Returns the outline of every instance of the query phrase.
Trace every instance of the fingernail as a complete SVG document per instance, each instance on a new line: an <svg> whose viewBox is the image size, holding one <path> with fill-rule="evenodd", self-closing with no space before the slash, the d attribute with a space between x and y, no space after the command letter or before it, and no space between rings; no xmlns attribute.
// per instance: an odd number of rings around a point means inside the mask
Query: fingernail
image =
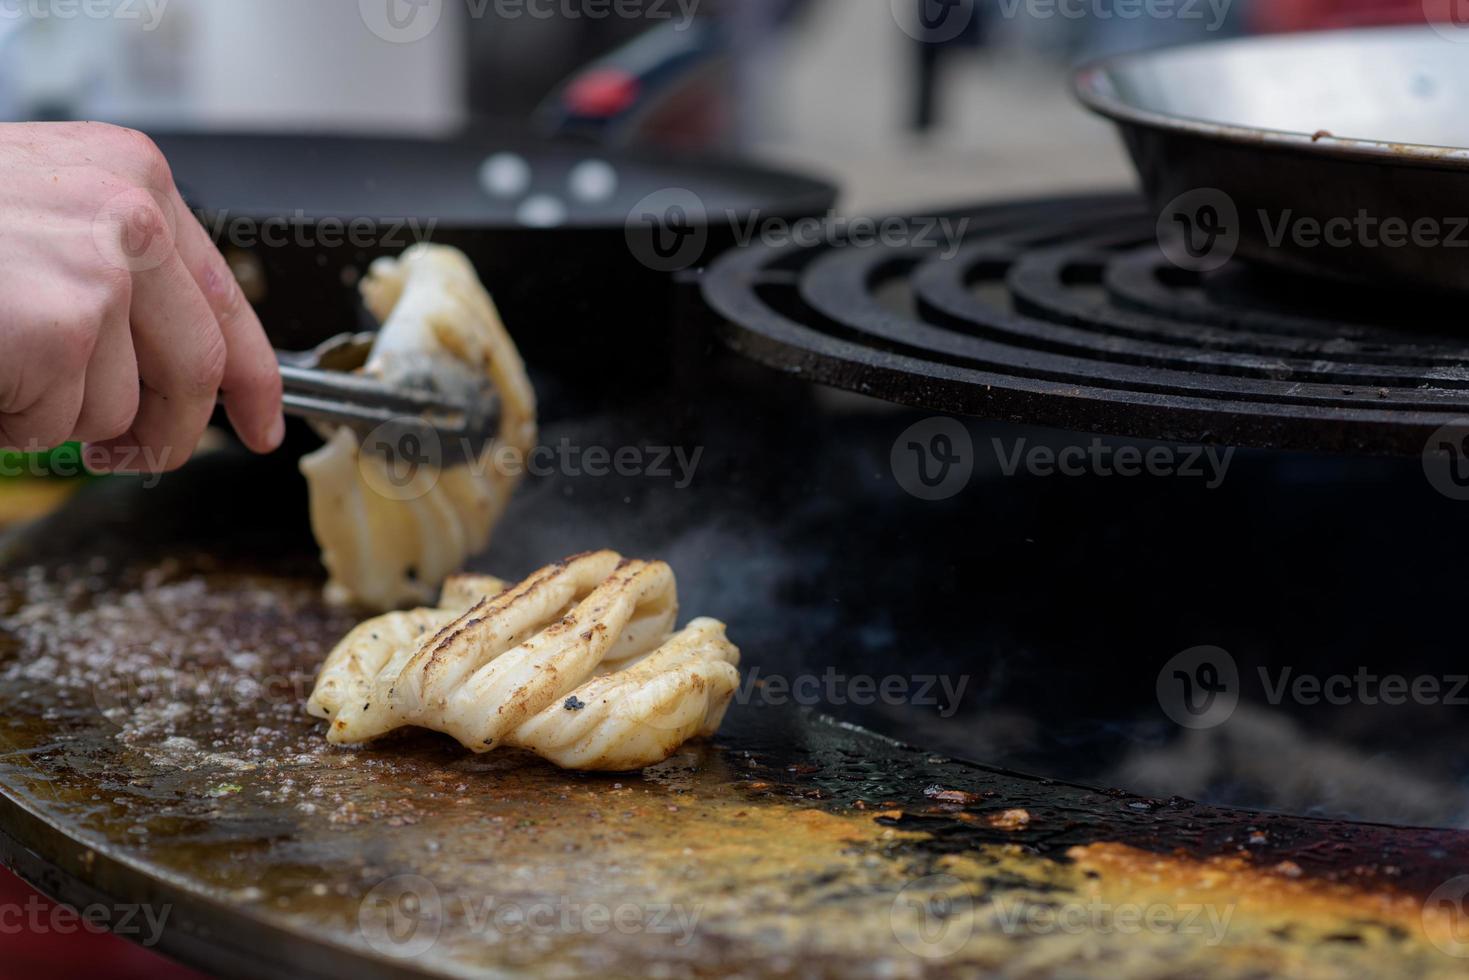
<svg viewBox="0 0 1469 980"><path fill-rule="evenodd" d="M269 433L267 437L268 451L273 451L279 448L284 439L285 433L285 419L283 414L278 414L272 425Z"/></svg>

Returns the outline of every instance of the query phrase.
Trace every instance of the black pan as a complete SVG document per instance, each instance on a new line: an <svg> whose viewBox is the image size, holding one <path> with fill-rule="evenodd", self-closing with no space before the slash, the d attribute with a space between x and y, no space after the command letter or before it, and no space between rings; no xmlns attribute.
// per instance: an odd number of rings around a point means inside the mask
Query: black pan
<svg viewBox="0 0 1469 980"><path fill-rule="evenodd" d="M168 156L184 196L231 258L278 349L304 349L355 326L355 283L366 264L425 238L462 248L475 263L528 360L606 372L609 367L649 370L669 338L676 273L702 264L737 242L753 220L792 219L822 214L835 204L834 186L818 180L740 163L653 156L495 133L428 139L206 133L153 135Z"/></svg>

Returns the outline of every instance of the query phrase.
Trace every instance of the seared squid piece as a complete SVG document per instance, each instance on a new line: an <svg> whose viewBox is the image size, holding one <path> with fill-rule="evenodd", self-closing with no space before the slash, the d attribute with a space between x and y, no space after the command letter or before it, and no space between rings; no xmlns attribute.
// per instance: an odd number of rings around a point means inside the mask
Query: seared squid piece
<svg viewBox="0 0 1469 980"><path fill-rule="evenodd" d="M359 698L371 689L373 682L395 650L421 642L426 635L437 631L460 616L483 598L502 593L508 584L491 576L457 575L445 580L438 607L392 612L360 624L347 634L328 657L321 670L307 708L312 715L323 718L333 718L344 699Z"/></svg>
<svg viewBox="0 0 1469 980"><path fill-rule="evenodd" d="M330 722L327 739L336 744L363 743L408 724L447 733L476 753L508 745L528 749L565 768L618 771L641 768L664 760L688 739L715 733L738 686L739 650L726 638L724 623L700 618L674 633L678 607L674 575L666 563L626 560L613 551L600 551L566 559L505 590L450 579L439 607L389 614L359 625L329 655L307 709Z"/></svg>
<svg viewBox="0 0 1469 980"><path fill-rule="evenodd" d="M507 451L522 460L536 442L536 400L519 354L467 257L453 248L423 244L412 247L396 259L380 259L372 265L360 288L367 306L382 325L363 373L391 384L475 395L492 389L499 402L500 420L496 438L450 463L420 466L405 480L396 461L363 449L357 433L347 427L328 433L326 446L300 461L309 486L311 522L329 575L327 600L383 609L430 602L439 584L473 553L483 550L518 481L522 467L495 465Z"/></svg>

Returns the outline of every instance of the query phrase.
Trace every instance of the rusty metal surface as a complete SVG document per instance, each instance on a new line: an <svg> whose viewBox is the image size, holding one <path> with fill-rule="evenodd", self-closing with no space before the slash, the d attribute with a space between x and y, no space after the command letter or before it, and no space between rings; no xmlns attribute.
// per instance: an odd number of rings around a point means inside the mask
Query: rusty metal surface
<svg viewBox="0 0 1469 980"><path fill-rule="evenodd" d="M315 666L354 617L323 608L309 557L284 545L300 528L243 526L215 512L199 484L134 496L112 484L81 495L53 522L8 545L9 565L0 588L0 849L19 872L74 903L96 896L169 908L165 950L219 972L342 976L453 975L758 976L1027 976L1250 977L1463 976L1453 905L1426 900L1469 866L1469 838L1460 833L1316 821L1090 790L941 758L799 710L736 704L722 734L638 775L566 774L526 755L468 756L447 738L409 734L357 752L329 748L302 706ZM136 527L142 519L166 546L145 551ZM162 532L168 520L191 529L193 548Z"/></svg>

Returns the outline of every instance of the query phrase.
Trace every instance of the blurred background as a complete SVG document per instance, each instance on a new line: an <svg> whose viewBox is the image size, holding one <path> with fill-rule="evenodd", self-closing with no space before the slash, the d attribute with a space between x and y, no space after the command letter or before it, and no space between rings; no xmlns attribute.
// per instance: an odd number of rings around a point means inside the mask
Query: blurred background
<svg viewBox="0 0 1469 980"><path fill-rule="evenodd" d="M0 0L0 119L98 118L147 126L445 133L497 119L622 143L658 142L726 150L823 172L842 184L846 208L866 211L1021 192L1123 184L1131 178L1107 126L1076 110L1067 89L1067 69L1074 61L1122 50L1255 32L1423 20L1423 0L311 0Z"/></svg>

